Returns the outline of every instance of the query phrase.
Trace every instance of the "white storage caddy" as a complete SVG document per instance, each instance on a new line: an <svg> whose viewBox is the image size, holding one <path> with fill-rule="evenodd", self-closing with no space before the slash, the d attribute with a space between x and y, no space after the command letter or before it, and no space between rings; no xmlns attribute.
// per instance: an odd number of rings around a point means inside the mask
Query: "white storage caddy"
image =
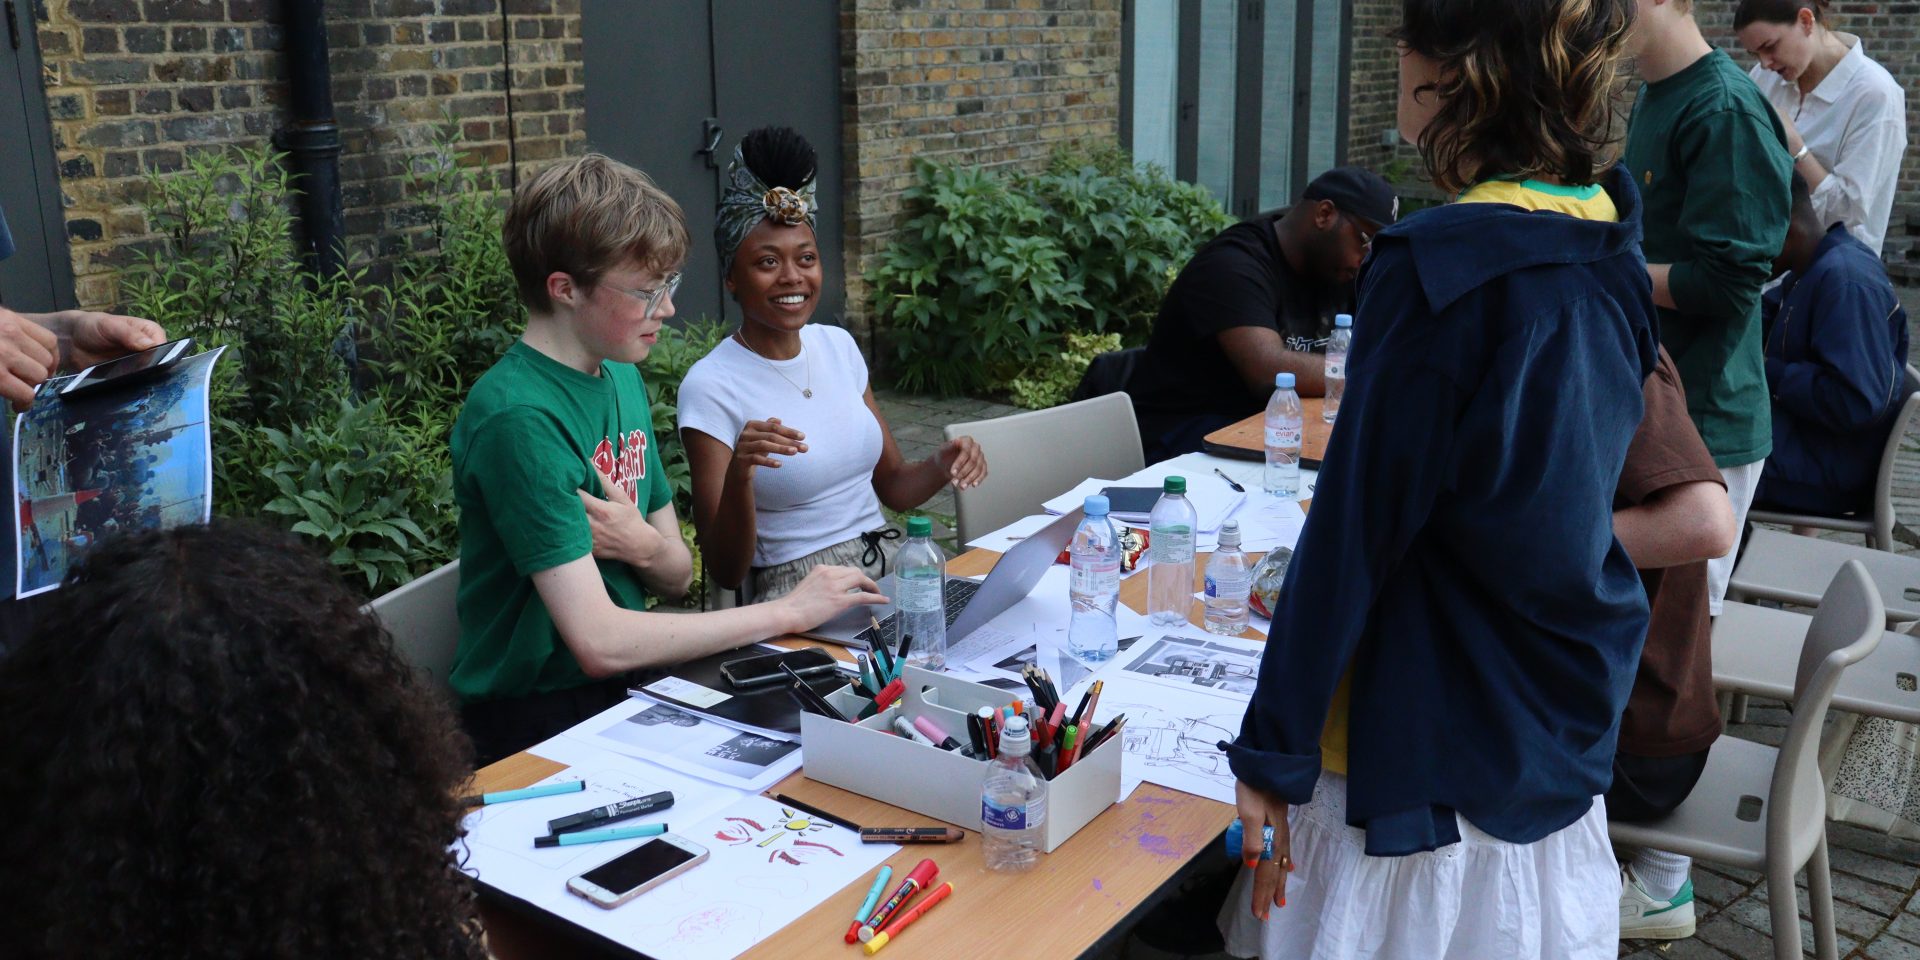
<svg viewBox="0 0 1920 960"><path fill-rule="evenodd" d="M1015 698L1010 692L909 666L905 667L906 694L887 710L858 723L844 723L804 711L801 716L805 776L977 832L981 826L981 793L988 763L891 734L893 718L925 716L961 743L967 743L965 715L983 706L999 709ZM1049 782L1044 851L1051 852L1118 799L1124 750L1117 737ZM825 697L844 714L852 718L868 702L847 687Z"/></svg>

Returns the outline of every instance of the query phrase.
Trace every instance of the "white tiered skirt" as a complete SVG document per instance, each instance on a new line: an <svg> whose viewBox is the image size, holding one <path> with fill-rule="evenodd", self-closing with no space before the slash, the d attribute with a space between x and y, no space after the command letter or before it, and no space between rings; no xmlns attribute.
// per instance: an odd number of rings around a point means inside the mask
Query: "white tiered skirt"
<svg viewBox="0 0 1920 960"><path fill-rule="evenodd" d="M1618 953L1620 870L1608 842L1604 804L1599 796L1582 819L1532 844L1514 844L1494 838L1459 818L1461 841L1440 849L1401 857L1371 857L1364 854L1364 831L1346 824L1347 778L1323 772L1311 803L1291 810L1291 854L1295 868L1287 881L1287 907L1272 909L1264 924L1250 914L1251 872L1243 869L1218 919L1230 954L1267 960L1614 960Z"/></svg>

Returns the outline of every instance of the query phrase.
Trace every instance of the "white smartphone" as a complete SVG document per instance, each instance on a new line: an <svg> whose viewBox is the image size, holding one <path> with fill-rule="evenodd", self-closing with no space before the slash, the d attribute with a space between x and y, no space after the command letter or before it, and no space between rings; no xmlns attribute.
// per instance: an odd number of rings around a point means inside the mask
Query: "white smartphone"
<svg viewBox="0 0 1920 960"><path fill-rule="evenodd" d="M128 383L163 370L184 357L194 344L191 338L184 338L155 346L146 350L88 367L61 387L60 396L67 397L109 384Z"/></svg>
<svg viewBox="0 0 1920 960"><path fill-rule="evenodd" d="M569 891L601 907L610 909L621 905L706 861L710 855L706 849L677 835L669 833L654 838L630 851L567 881Z"/></svg>

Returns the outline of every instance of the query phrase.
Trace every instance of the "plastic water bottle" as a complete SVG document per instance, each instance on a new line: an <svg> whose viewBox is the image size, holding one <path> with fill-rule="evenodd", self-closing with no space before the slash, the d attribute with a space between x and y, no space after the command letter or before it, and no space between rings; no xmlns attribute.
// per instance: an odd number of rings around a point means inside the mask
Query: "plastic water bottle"
<svg viewBox="0 0 1920 960"><path fill-rule="evenodd" d="M1034 866L1043 843L1047 812L1048 784L1030 756L1031 742L1026 717L1016 716L1005 723L1000 740L998 757L990 761L982 792L982 850L987 868L998 871L1024 871Z"/></svg>
<svg viewBox="0 0 1920 960"><path fill-rule="evenodd" d="M1265 411L1265 466L1263 484L1265 492L1274 496L1292 498L1298 495L1303 426L1302 406L1295 390L1295 374L1283 372L1276 375L1274 392Z"/></svg>
<svg viewBox="0 0 1920 960"><path fill-rule="evenodd" d="M945 579L945 556L931 538L931 520L924 516L912 516L907 521L908 538L894 560L895 592L894 601L899 610L901 632L913 639L906 658L909 664L936 671L945 668L947 645L944 589Z"/></svg>
<svg viewBox="0 0 1920 960"><path fill-rule="evenodd" d="M1185 495L1186 485L1185 477L1171 476L1164 480L1163 493L1150 514L1149 550L1151 562L1149 569L1149 615L1152 623L1163 627L1188 623L1194 582L1196 511Z"/></svg>
<svg viewBox="0 0 1920 960"><path fill-rule="evenodd" d="M1241 535L1237 520L1227 520L1221 528L1218 546L1208 562L1204 580L1204 628L1210 633L1233 636L1245 631L1249 625L1248 599L1252 581L1251 568L1241 548Z"/></svg>
<svg viewBox="0 0 1920 960"><path fill-rule="evenodd" d="M1108 516L1110 507L1108 498L1099 494L1085 497L1084 518L1076 529L1069 548L1071 569L1070 591L1071 611L1069 630L1069 654L1079 660L1090 663L1106 662L1117 653L1116 607L1119 583L1120 553L1117 534Z"/></svg>
<svg viewBox="0 0 1920 960"><path fill-rule="evenodd" d="M1342 313L1336 315L1334 330L1325 350L1325 385L1323 409L1323 419L1329 423L1335 422L1344 393L1346 378L1346 367L1351 341L1352 315Z"/></svg>

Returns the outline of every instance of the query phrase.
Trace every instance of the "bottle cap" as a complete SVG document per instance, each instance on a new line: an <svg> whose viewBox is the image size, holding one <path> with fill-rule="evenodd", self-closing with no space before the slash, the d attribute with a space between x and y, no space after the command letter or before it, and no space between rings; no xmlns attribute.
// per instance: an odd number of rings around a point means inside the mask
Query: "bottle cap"
<svg viewBox="0 0 1920 960"><path fill-rule="evenodd" d="M1218 536L1220 546L1239 546L1241 542L1241 535L1238 520L1225 520L1221 527Z"/></svg>
<svg viewBox="0 0 1920 960"><path fill-rule="evenodd" d="M1186 492L1187 486L1185 478L1180 476L1169 476L1163 480L1163 494L1182 494Z"/></svg>
<svg viewBox="0 0 1920 960"><path fill-rule="evenodd" d="M1277 373L1275 379L1275 384L1276 388L1287 389L1294 389L1296 382L1295 374L1288 372Z"/></svg>
<svg viewBox="0 0 1920 960"><path fill-rule="evenodd" d="M1002 728L1000 747L1001 753L1017 757L1030 755L1031 745L1028 722L1024 716L1016 715L1005 722Z"/></svg>
<svg viewBox="0 0 1920 960"><path fill-rule="evenodd" d="M1110 509L1110 502L1106 495L1086 495L1084 502L1084 516L1091 518L1108 516Z"/></svg>
<svg viewBox="0 0 1920 960"><path fill-rule="evenodd" d="M1353 321L1351 314L1340 313L1335 316L1334 325L1337 328L1351 328Z"/></svg>
<svg viewBox="0 0 1920 960"><path fill-rule="evenodd" d="M931 535L931 521L929 517L916 515L908 518L907 523L907 534L912 537L926 537Z"/></svg>

